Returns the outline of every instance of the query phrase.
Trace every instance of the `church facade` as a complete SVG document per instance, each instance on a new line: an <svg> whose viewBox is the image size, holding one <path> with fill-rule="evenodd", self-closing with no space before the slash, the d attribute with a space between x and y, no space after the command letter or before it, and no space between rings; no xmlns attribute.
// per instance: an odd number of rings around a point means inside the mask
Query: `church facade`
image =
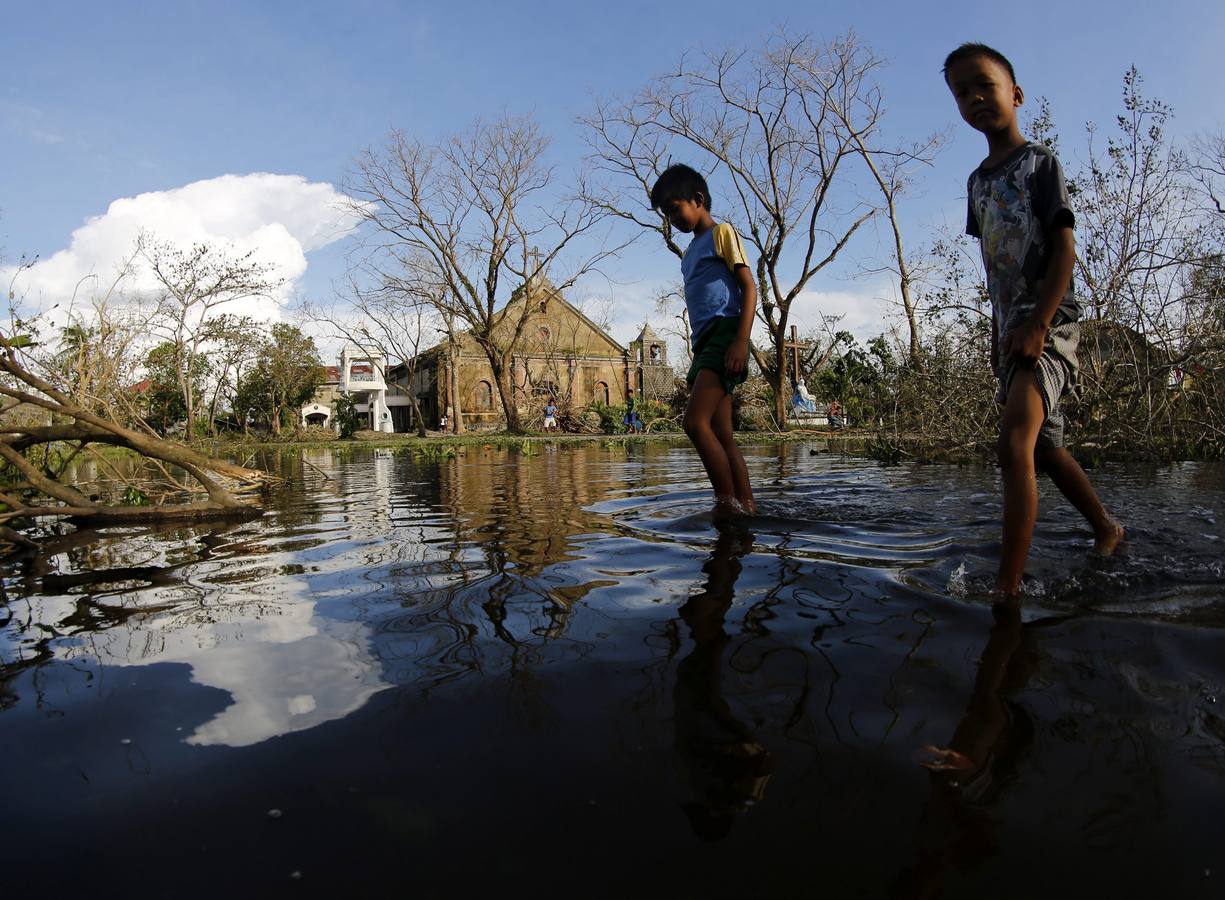
<svg viewBox="0 0 1225 900"><path fill-rule="evenodd" d="M653 370L667 368L667 346L649 330L645 346L641 338L625 348L550 285L532 292L529 299L513 301L504 316L524 314L519 302L532 304L511 365L510 379L513 401L524 418L553 398L563 411L586 408L594 404L623 405L632 386L641 395L645 382L653 386L661 379L643 376L643 366ZM416 396L429 426L436 427L445 413L453 428L457 410L466 428L493 429L505 426L504 414L494 375L485 352L470 334L460 332L453 341L440 344L399 369L405 375L411 371L411 383L404 386Z"/></svg>
<svg viewBox="0 0 1225 900"><path fill-rule="evenodd" d="M675 377L669 365L667 344L646 324L629 347L623 346L548 283L524 296L513 299L501 315L508 324L526 313L527 317L511 362L510 379L513 401L525 423L552 398L564 413L598 404L613 406L625 404L630 387L639 398L667 397L671 393ZM405 432L416 430L410 398L414 396L427 429L438 429L445 414L450 428L457 426L457 412L466 429L494 430L505 426L505 417L493 372L485 352L470 334L462 332L407 361L388 366L380 353L346 346L337 373L302 410L302 421L330 425L334 420L334 397L340 393L351 393L373 430Z"/></svg>

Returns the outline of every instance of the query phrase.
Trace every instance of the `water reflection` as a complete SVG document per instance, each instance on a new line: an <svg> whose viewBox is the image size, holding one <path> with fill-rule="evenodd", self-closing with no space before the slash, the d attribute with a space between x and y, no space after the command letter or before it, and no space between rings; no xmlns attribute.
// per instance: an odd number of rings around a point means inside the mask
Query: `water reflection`
<svg viewBox="0 0 1225 900"><path fill-rule="evenodd" d="M1155 895L1214 896L1202 874L1225 839L1214 801L1225 781L1225 671L1219 655L1224 468L1184 467L1157 477L1127 469L1100 480L1137 530L1128 556L1094 561L1081 523L1057 507L1036 534L1038 590L1018 618L992 615L972 583L995 572L999 503L993 470L934 466L884 468L790 443L747 450L762 512L743 531L713 529L701 464L687 447L653 444L519 449L473 446L449 459L362 448L268 457L287 484L260 521L228 526L62 530L45 554L0 562L0 733L10 765L0 773L0 794L21 829L11 851L46 868L70 848L81 871L121 878L132 846L149 847L148 869L175 884L176 847L209 847L197 893L278 896L290 872L305 868L318 892L370 894L410 869L423 896L455 894L454 872L474 872L468 893L522 882L539 869L542 839L562 821L580 837L546 858L552 884L572 893L608 870L607 894L651 886L671 895L792 896L817 882L834 895L994 895L991 883L1017 881L1017 896L1060 895L1087 870L1108 872L1091 892L1127 895L1147 883L1137 861L1157 855L1181 874ZM910 758L917 745L935 739L979 762L974 771L929 777ZM633 852L609 866L607 849L633 841Z"/></svg>
<svg viewBox="0 0 1225 900"><path fill-rule="evenodd" d="M1019 758L1034 736L1034 727L1027 710L1013 699L1036 673L1038 657L1033 643L1034 627L1022 625L1021 606L1014 602L999 602L992 607L993 623L980 659L968 706L946 746L925 746L915 755L918 762L931 770L931 796L924 808L916 837L919 862L899 877L894 887L894 897L941 897L951 871L969 871L996 852L998 823L993 807L1000 792L1016 771Z"/></svg>
<svg viewBox="0 0 1225 900"><path fill-rule="evenodd" d="M736 817L762 798L773 767L770 753L755 737L751 728L734 714L723 692L724 653L731 640L725 629L725 617L732 603L736 582L742 570L741 558L752 550L753 534L735 523L722 525L712 554L702 568L707 577L705 585L678 610L695 646L677 667L674 695L675 748L691 784L693 798L683 806L695 834L704 840L719 840L728 834Z"/></svg>
<svg viewBox="0 0 1225 900"><path fill-rule="evenodd" d="M193 683L226 691L231 700L222 711L181 737L189 744L246 746L342 717L361 707L381 686L377 661L369 653L369 627L362 623L340 622L317 616L306 580L289 574L303 567L279 564L287 542L299 553L321 544L323 539L302 540L301 529L321 521L308 504L278 518L283 531L271 538L256 524L139 529L114 528L67 534L46 544L48 552L22 557L4 583L10 614L0 675L10 706L19 700L12 685L19 674L34 665L58 661L102 670L176 663L189 665ZM78 679L64 671L61 685L66 695L103 695L105 678Z"/></svg>

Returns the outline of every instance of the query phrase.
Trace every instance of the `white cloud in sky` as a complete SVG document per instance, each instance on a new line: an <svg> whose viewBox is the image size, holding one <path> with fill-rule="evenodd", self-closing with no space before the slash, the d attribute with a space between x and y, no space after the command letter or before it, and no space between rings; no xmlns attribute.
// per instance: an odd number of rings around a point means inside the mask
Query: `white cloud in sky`
<svg viewBox="0 0 1225 900"><path fill-rule="evenodd" d="M865 285L859 290L821 291L803 291L793 304L791 318L800 332L820 327L822 315L828 318L842 316L841 321L833 328L850 332L858 341L865 342L889 330L896 322L901 308L885 298L890 288L876 285Z"/></svg>
<svg viewBox="0 0 1225 900"><path fill-rule="evenodd" d="M256 261L270 266L284 282L274 298L234 310L266 320L280 318L280 308L308 268L307 255L347 235L357 224L343 209L344 197L329 183L309 182L303 176L257 173L242 175L224 175L164 191L149 192L113 201L105 213L91 218L72 233L68 247L41 260L18 278L13 290L28 306L46 310L60 303L61 314L75 293L80 299L106 290L125 260L130 258L138 235L143 230L157 239L187 248L198 241L226 247L237 256L253 250ZM137 268L123 286L127 294L153 289L152 275ZM5 286L12 280L13 269L0 270Z"/></svg>

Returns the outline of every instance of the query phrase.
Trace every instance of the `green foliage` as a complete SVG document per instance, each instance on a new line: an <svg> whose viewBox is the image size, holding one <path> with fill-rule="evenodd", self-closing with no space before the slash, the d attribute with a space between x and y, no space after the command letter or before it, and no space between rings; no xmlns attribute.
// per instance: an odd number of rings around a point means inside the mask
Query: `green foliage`
<svg viewBox="0 0 1225 900"><path fill-rule="evenodd" d="M121 496L121 504L128 506L149 506L150 502L146 494L142 491L132 486L126 486Z"/></svg>
<svg viewBox="0 0 1225 900"><path fill-rule="evenodd" d="M300 407L309 401L325 377L313 339L303 334L299 328L284 324L275 324L260 348L257 363L239 384L234 403L235 412L242 418L266 426L278 434L282 427L295 425Z"/></svg>
<svg viewBox="0 0 1225 900"><path fill-rule="evenodd" d="M623 419L625 412L624 406L616 406L603 403L599 401L594 401L589 408L599 416L601 432L605 434L615 434L624 429Z"/></svg>
<svg viewBox="0 0 1225 900"><path fill-rule="evenodd" d="M148 385L139 398L145 419L158 433L164 435L174 426L184 421L187 415L186 404L179 380L179 372L184 363L184 348L171 342L163 342L154 347L147 355L145 361ZM201 356L193 361L190 379L197 409L201 403L202 391L200 387L207 370L207 360Z"/></svg>
<svg viewBox="0 0 1225 900"><path fill-rule="evenodd" d="M335 415L339 436L343 439L349 438L360 429L362 422L362 416L357 410L355 402L350 394L341 393L335 400Z"/></svg>
<svg viewBox="0 0 1225 900"><path fill-rule="evenodd" d="M679 416L671 404L652 399L648 400L639 399L634 402L644 432L655 433L680 432ZM625 418L627 414L627 405L623 404L609 405L596 401L589 408L599 416L601 432L607 434L618 434L626 431Z"/></svg>
<svg viewBox="0 0 1225 900"><path fill-rule="evenodd" d="M836 401L841 404L849 421L853 423L875 423L888 413L894 399L891 395L891 384L898 380L900 363L883 337L877 337L865 348L845 331L836 336L836 350L825 367L818 372L815 394L827 402Z"/></svg>
<svg viewBox="0 0 1225 900"><path fill-rule="evenodd" d="M456 457L456 449L453 445L437 443L423 443L412 446L411 451L416 461L435 462Z"/></svg>

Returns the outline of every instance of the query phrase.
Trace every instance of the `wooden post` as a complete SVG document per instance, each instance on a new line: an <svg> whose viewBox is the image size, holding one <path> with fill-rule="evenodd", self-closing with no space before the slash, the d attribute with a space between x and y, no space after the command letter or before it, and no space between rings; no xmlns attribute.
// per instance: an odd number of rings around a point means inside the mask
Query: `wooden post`
<svg viewBox="0 0 1225 900"><path fill-rule="evenodd" d="M798 341L797 332L797 327L794 325L790 325L790 341L784 342L784 348L790 352L791 371L793 384L798 385L801 378L800 367L800 350L807 345Z"/></svg>

